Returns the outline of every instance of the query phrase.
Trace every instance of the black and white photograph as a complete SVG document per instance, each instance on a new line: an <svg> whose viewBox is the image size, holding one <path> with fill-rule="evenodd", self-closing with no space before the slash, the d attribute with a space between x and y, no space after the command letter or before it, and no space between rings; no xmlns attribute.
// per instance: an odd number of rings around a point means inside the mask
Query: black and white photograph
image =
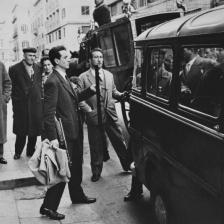
<svg viewBox="0 0 224 224"><path fill-rule="evenodd" d="M0 224L176 224L224 224L224 0L0 0Z"/></svg>

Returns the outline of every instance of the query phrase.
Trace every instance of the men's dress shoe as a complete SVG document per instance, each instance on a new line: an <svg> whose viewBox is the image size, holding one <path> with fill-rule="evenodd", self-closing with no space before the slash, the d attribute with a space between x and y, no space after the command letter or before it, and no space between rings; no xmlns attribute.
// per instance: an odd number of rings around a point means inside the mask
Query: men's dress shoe
<svg viewBox="0 0 224 224"><path fill-rule="evenodd" d="M86 195L83 196L79 198L74 199L76 200L72 200L72 204L77 204L82 203L86 204L95 203L96 202L96 198L87 197Z"/></svg>
<svg viewBox="0 0 224 224"><path fill-rule="evenodd" d="M20 159L20 154L15 154L14 157L15 161L16 160Z"/></svg>
<svg viewBox="0 0 224 224"><path fill-rule="evenodd" d="M59 213L55 211L45 208L41 207L40 209L40 213L41 215L45 215L51 219L56 220L61 220L65 218L65 215Z"/></svg>
<svg viewBox="0 0 224 224"><path fill-rule="evenodd" d="M100 178L100 175L93 175L91 178L92 183L93 182L97 182Z"/></svg>
<svg viewBox="0 0 224 224"><path fill-rule="evenodd" d="M7 164L7 162L2 156L0 159L0 163L3 164Z"/></svg>
<svg viewBox="0 0 224 224"><path fill-rule="evenodd" d="M142 193L134 193L130 192L124 197L124 201L127 201L125 202L130 201L135 201L141 199L143 197Z"/></svg>

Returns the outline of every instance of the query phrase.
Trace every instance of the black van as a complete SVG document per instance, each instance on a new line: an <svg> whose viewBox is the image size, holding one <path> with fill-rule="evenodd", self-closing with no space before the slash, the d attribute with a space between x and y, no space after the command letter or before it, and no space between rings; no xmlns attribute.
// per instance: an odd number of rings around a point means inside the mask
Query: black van
<svg viewBox="0 0 224 224"><path fill-rule="evenodd" d="M156 217L160 224L224 224L224 218L224 7L218 7L192 15L185 16L159 25L149 29L138 36L135 41L135 61L133 85L130 102L130 127L133 141L131 147L136 167L136 175L145 186L150 190L151 198Z"/></svg>

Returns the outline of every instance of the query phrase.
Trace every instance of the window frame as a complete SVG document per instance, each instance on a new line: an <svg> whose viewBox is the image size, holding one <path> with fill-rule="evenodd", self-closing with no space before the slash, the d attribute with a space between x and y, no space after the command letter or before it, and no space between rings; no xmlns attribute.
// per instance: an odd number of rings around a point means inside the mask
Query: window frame
<svg viewBox="0 0 224 224"><path fill-rule="evenodd" d="M202 119L210 120L215 121L219 122L218 121L222 115L223 108L223 104L224 102L221 103L221 110L219 116L212 116L212 115L188 106L180 103L179 99L181 92L180 93L181 89L179 86L179 92L177 100L177 110L185 113L190 114L194 116L199 117ZM182 52L184 48L223 48L224 50L224 45L220 44L221 43L213 44L208 44L204 43L202 44L184 44L180 46L179 51ZM178 70L178 74L180 73L181 69L181 60L179 61ZM181 79L179 82L179 85L181 85ZM182 58L182 53L181 56Z"/></svg>
<svg viewBox="0 0 224 224"><path fill-rule="evenodd" d="M147 46L147 53L145 59L147 65L145 66L146 68L146 72L145 70L146 76L146 96L156 101L159 101L166 104L169 104L171 99L171 93L172 83L174 78L174 74L175 70L174 69L175 51L174 46L170 44L163 44L165 45L158 44L160 45L155 45ZM163 97L159 96L149 92L149 88L151 80L149 78L148 71L149 73L151 62L151 57L152 49L156 49L155 48L159 49L164 48L162 49L168 48L166 49L171 49L173 54L173 66L172 77L170 85L170 93L167 98L167 99Z"/></svg>

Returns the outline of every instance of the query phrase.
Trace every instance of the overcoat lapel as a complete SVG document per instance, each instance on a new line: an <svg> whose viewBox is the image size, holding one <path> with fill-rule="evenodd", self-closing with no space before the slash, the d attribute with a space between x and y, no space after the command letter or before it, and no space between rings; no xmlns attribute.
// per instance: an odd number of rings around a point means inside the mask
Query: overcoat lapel
<svg viewBox="0 0 224 224"><path fill-rule="evenodd" d="M91 72L91 70L89 70L87 74L88 79L91 84L95 84L95 78Z"/></svg>
<svg viewBox="0 0 224 224"><path fill-rule="evenodd" d="M56 70L54 70L55 74L58 78L60 80L60 84L61 82L63 86L66 90L67 91L74 97L75 97L75 91L72 90L72 88L65 80Z"/></svg>
<svg viewBox="0 0 224 224"><path fill-rule="evenodd" d="M20 64L21 70L26 80L32 82L32 81L26 69L24 63L23 65L23 61L21 61Z"/></svg>

